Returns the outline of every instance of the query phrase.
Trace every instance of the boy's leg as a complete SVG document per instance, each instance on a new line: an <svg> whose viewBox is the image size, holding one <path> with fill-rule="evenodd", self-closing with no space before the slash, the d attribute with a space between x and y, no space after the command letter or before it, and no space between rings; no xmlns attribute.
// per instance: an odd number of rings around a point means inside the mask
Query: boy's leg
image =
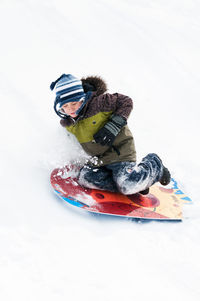
<svg viewBox="0 0 200 301"><path fill-rule="evenodd" d="M155 154L149 154L138 164L133 162L129 162L115 163L108 166L113 172L113 178L116 183L118 188L120 192L127 195L137 193L145 190L156 182L160 181L162 177L164 168L161 159ZM169 176L170 178L170 173Z"/></svg>
<svg viewBox="0 0 200 301"><path fill-rule="evenodd" d="M79 184L84 187L96 189L105 190L113 192L117 192L118 190L116 183L113 180L112 175L112 171L107 169L106 167L92 167L88 165L85 165L80 171L78 179Z"/></svg>

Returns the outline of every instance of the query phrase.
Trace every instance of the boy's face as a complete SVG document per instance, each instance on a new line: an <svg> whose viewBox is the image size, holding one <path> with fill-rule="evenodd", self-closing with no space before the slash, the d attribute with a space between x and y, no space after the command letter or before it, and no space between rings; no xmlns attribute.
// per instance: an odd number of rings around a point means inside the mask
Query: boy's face
<svg viewBox="0 0 200 301"><path fill-rule="evenodd" d="M83 101L79 101L81 102L70 102L65 104L61 107L61 111L68 115L72 116L70 117L75 117L77 116L76 112L80 107L82 105Z"/></svg>

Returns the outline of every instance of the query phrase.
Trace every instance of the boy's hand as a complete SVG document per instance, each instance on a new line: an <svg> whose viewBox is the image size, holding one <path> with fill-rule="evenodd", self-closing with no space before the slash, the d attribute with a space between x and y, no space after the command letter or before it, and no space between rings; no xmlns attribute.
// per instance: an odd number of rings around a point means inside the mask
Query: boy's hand
<svg viewBox="0 0 200 301"><path fill-rule="evenodd" d="M108 123L104 124L106 125L100 129L94 136L94 138L95 142L100 144L104 146L105 145L111 146L113 143L116 137L120 131L123 126L127 124L126 120L124 117L117 115L113 115Z"/></svg>
<svg viewBox="0 0 200 301"><path fill-rule="evenodd" d="M111 146L113 144L115 137L116 136L109 131L109 130L104 127L100 129L94 136L94 138L95 142L101 144L102 146L106 145Z"/></svg>

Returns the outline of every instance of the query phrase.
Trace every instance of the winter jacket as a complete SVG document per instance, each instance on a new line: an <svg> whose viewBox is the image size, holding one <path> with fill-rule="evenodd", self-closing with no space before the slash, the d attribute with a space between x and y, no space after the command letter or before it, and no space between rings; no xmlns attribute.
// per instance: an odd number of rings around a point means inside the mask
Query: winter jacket
<svg viewBox="0 0 200 301"><path fill-rule="evenodd" d="M134 162L136 161L136 153L133 136L127 125L124 126L116 137L112 146L103 146L95 142L93 137L109 120L112 114L115 114L123 117L127 119L133 107L132 101L130 97L118 93L112 94L107 93L99 95L98 87L96 91L92 93L90 98L76 120L69 116L65 119L61 119L61 125L65 127L67 131L68 131L75 135L81 145L86 152L86 153L95 158L95 160L91 160L90 165L101 166L117 162L129 161Z"/></svg>

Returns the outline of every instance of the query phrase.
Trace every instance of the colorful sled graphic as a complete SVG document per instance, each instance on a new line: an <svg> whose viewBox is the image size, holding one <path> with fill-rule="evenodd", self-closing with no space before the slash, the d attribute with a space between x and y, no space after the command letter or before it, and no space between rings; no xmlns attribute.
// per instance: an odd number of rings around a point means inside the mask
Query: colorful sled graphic
<svg viewBox="0 0 200 301"><path fill-rule="evenodd" d="M120 193L113 193L106 191L85 188L80 186L77 182L76 177L72 177L68 167L64 167L53 170L51 174L51 184L56 194L65 201L74 206L79 207L90 212L102 214L135 218L158 220L182 220L182 205L186 202L191 202L191 199L184 194L178 187L177 182L173 179L167 187L162 186L158 184L154 184L150 189L150 193L147 195L136 194L132 195L124 195Z"/></svg>

